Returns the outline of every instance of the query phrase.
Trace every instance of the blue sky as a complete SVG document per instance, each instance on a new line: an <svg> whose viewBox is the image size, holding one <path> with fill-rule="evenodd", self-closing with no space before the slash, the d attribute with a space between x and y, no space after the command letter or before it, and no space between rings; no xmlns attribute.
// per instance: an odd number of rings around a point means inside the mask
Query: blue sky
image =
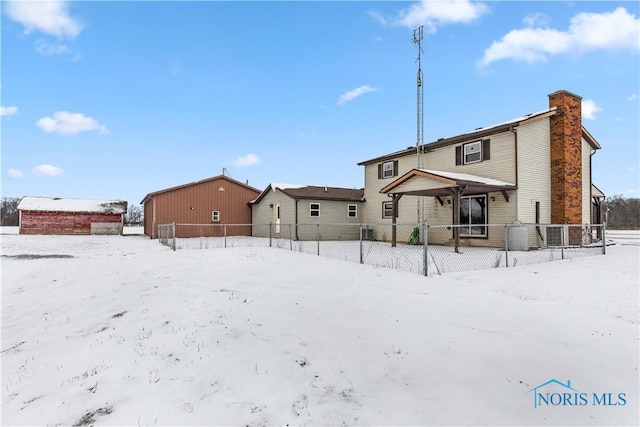
<svg viewBox="0 0 640 427"><path fill-rule="evenodd" d="M1 56L2 197L43 196L126 200L136 205L149 192L221 174L224 167L231 177L262 189L270 182L351 187L364 186L364 171L357 162L416 145L416 47L412 42L413 29L424 24L422 67L424 75L424 142L453 136L548 108L548 94L564 88L583 97L583 123L603 147L593 158L593 180L606 194L639 197L640 87L640 4L636 2L546 2L456 2L240 2L199 1L195 2L2 2Z"/></svg>

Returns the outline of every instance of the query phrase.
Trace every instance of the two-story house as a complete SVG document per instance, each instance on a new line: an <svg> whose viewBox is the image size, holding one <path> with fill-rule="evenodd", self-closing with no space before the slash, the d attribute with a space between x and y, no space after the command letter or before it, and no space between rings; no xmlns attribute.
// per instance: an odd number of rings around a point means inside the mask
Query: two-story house
<svg viewBox="0 0 640 427"><path fill-rule="evenodd" d="M365 168L365 188L364 221L371 223L413 223L426 221L430 224L458 224L462 227L453 227L444 241L435 243L447 243L454 239L464 246L501 246L504 242L504 229L482 226L486 224L508 224L514 222L545 224L598 224L602 218L594 218L593 202L601 200L603 196L592 184L591 157L601 146L582 124L581 97L562 89L549 95L549 108L541 112L524 116L493 126L384 155L358 163ZM391 236L380 227L378 236L391 241ZM554 236L539 235L542 244Z"/></svg>

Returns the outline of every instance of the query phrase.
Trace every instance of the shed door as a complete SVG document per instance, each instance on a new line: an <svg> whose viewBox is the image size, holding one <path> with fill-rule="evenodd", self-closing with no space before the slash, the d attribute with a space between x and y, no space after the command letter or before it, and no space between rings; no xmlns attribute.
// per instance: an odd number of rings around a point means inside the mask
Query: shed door
<svg viewBox="0 0 640 427"><path fill-rule="evenodd" d="M273 204L273 214L274 232L276 233L280 233L280 205L278 204Z"/></svg>

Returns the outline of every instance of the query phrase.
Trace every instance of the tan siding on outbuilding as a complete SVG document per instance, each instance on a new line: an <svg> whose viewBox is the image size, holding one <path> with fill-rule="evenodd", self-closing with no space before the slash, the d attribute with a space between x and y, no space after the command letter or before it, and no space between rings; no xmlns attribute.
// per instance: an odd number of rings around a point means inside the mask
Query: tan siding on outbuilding
<svg viewBox="0 0 640 427"><path fill-rule="evenodd" d="M295 200L276 189L277 190L271 190L261 199L259 203L252 204L252 222L254 225L252 233L253 237L269 237L269 228L267 225L275 222L273 204L280 204L280 224L291 224L295 223ZM271 232L274 237L289 237L289 233L288 228L280 227L280 233L276 233L277 229L272 227Z"/></svg>

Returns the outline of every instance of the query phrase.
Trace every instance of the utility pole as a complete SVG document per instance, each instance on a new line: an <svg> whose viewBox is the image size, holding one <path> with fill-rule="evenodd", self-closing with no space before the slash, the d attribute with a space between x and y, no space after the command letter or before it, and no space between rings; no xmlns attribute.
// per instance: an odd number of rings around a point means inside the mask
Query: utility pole
<svg viewBox="0 0 640 427"><path fill-rule="evenodd" d="M418 47L418 56L416 61L418 65L417 76L417 137L416 142L417 164L417 169L422 169L424 166L424 160L423 158L425 153L424 149L423 130L424 123L423 110L424 105L423 96L423 77L421 65L421 57L423 52L421 44L423 39L423 26L421 26L413 31L413 43ZM424 222L424 196L417 196L417 222L420 223Z"/></svg>

